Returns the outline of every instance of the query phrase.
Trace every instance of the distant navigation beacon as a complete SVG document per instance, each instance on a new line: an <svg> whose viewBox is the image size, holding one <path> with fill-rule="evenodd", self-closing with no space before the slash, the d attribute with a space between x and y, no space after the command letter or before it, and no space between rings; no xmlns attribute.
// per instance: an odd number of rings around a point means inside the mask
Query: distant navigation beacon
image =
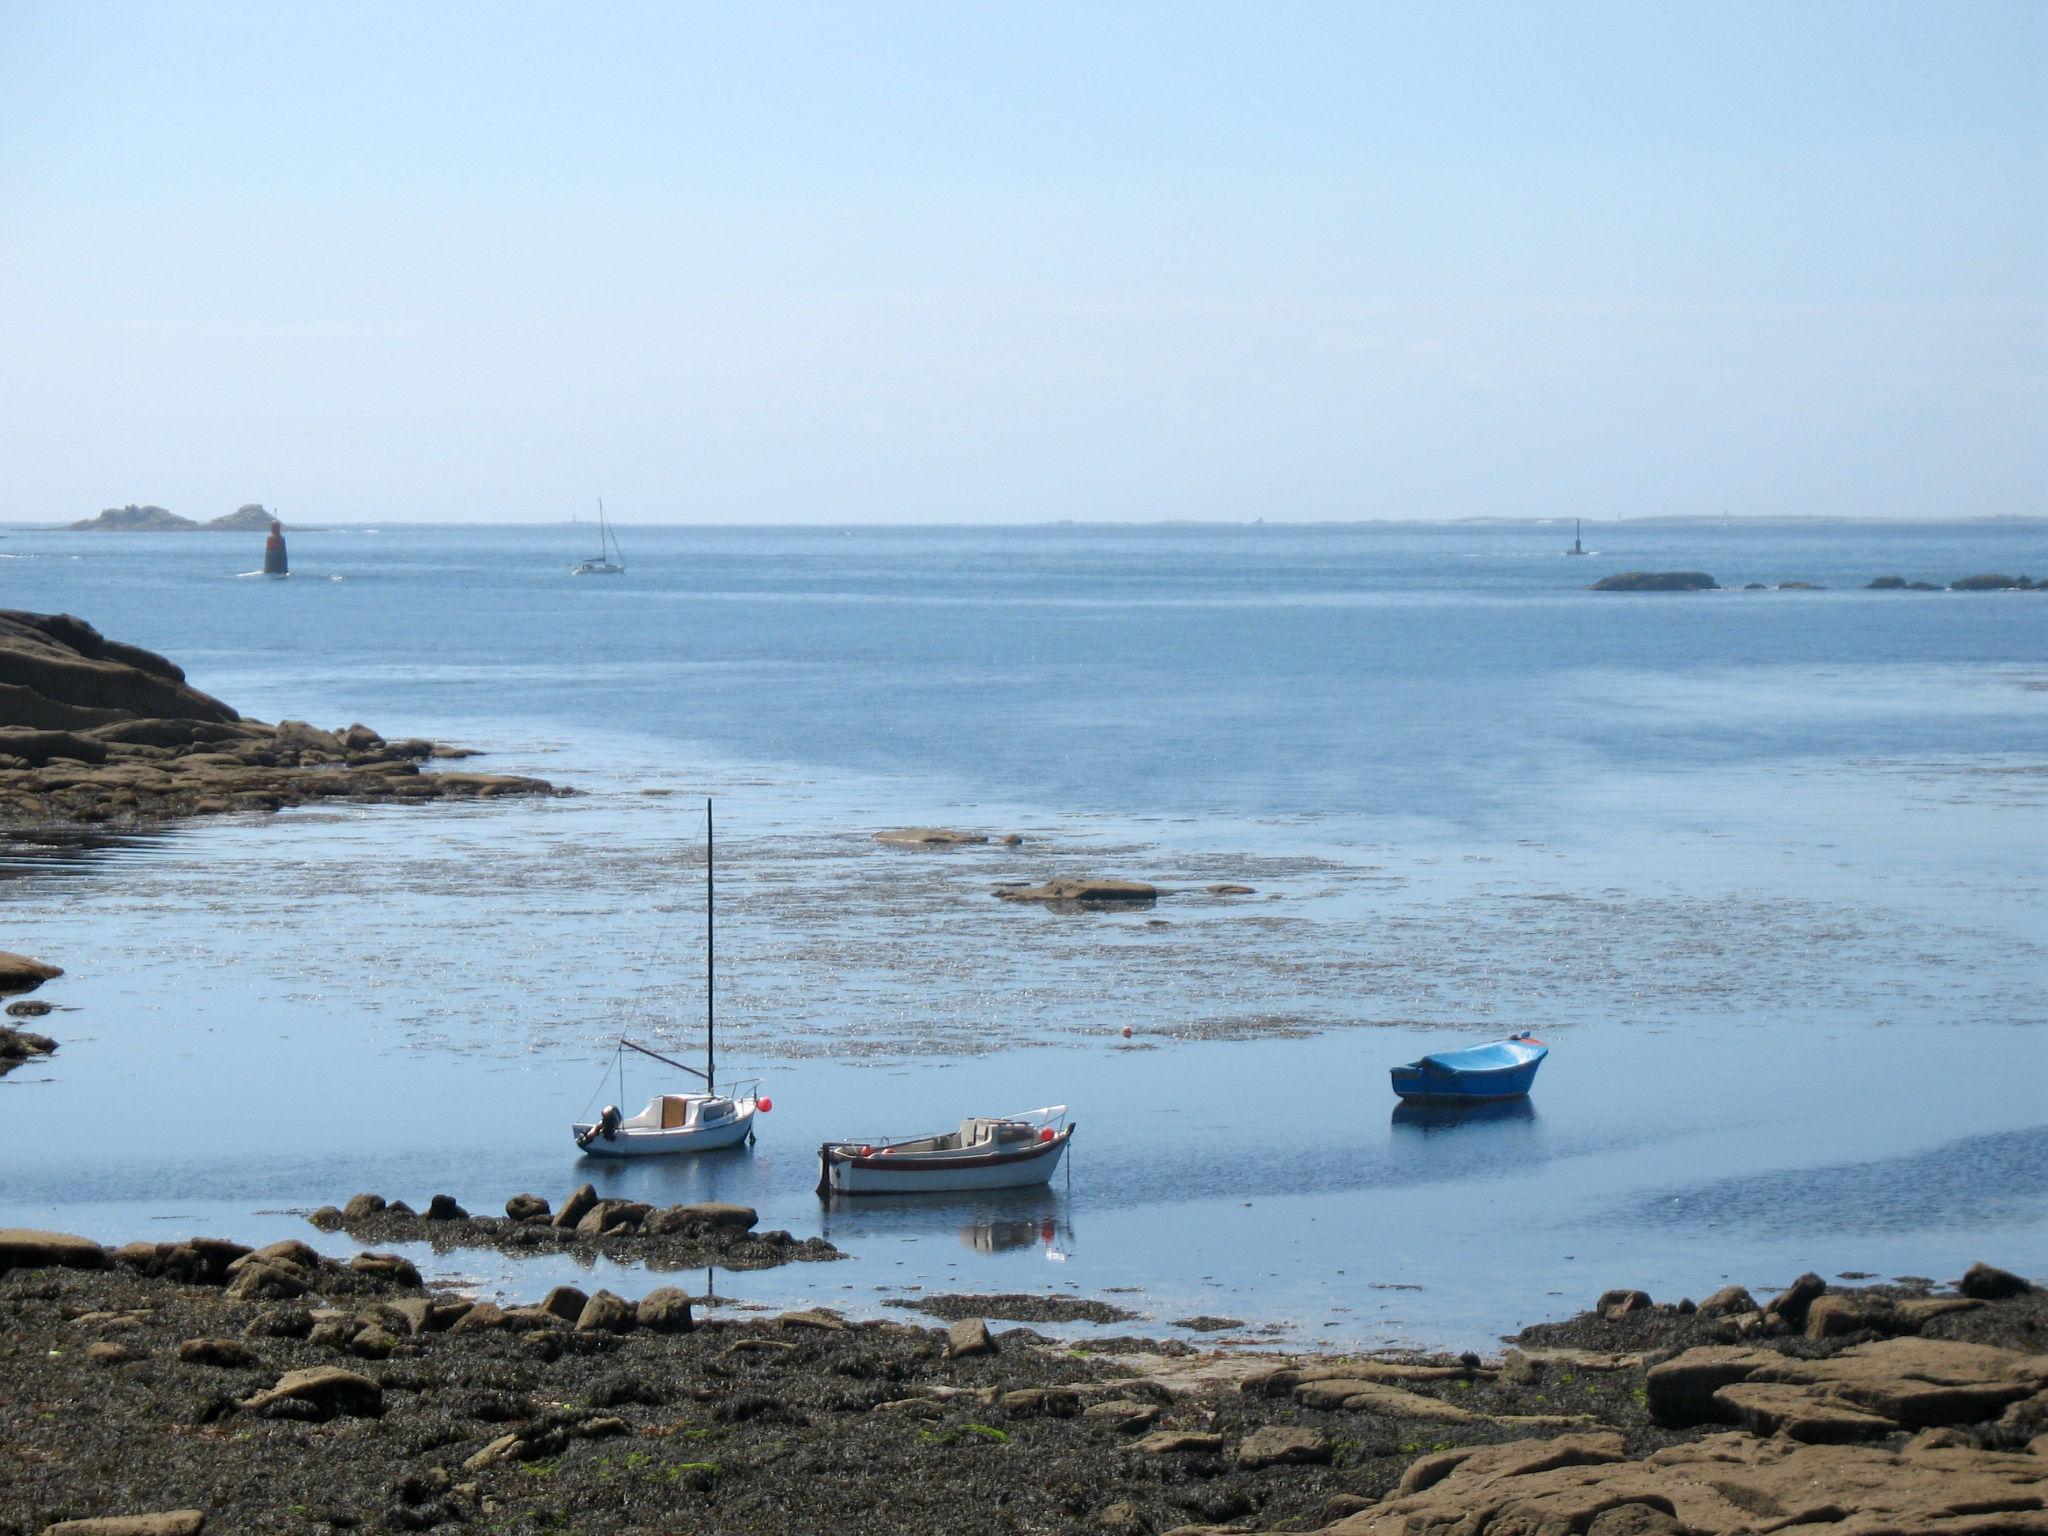
<svg viewBox="0 0 2048 1536"><path fill-rule="evenodd" d="M281 576L289 574L287 552L280 519L273 518L265 545L263 567L263 574Z"/></svg>

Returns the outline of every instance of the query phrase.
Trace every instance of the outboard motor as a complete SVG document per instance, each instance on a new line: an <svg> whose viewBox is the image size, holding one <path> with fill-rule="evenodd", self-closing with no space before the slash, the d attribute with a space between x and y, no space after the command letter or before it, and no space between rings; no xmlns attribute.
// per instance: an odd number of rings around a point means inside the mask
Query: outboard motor
<svg viewBox="0 0 2048 1536"><path fill-rule="evenodd" d="M600 1133L607 1140L614 1140L621 1121L621 1113L615 1105L606 1105L602 1111L597 1122L575 1138L575 1143L579 1149L587 1149Z"/></svg>

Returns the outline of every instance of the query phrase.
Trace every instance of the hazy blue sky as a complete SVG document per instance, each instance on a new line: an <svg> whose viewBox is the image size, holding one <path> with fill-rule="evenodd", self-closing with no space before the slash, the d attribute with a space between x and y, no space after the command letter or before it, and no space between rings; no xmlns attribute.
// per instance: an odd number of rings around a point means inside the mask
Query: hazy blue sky
<svg viewBox="0 0 2048 1536"><path fill-rule="evenodd" d="M208 517L258 499L301 519L565 519L600 495L625 522L1438 517L1721 512L1952 516L2048 510L2048 3L1207 4L107 4L0 2L0 518L73 517L134 500Z"/></svg>

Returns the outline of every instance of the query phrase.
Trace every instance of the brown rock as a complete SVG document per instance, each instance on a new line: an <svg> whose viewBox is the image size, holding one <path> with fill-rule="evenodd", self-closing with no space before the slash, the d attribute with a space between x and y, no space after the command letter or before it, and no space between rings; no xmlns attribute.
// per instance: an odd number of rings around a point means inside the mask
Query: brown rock
<svg viewBox="0 0 2048 1536"><path fill-rule="evenodd" d="M581 1316L590 1298L587 1293L574 1286L562 1285L553 1288L538 1305L540 1309L553 1315L572 1327Z"/></svg>
<svg viewBox="0 0 2048 1536"><path fill-rule="evenodd" d="M237 1339L212 1337L203 1337L185 1340L178 1345L178 1357L186 1363L225 1368L239 1368L258 1364L258 1356L248 1345Z"/></svg>
<svg viewBox="0 0 2048 1536"><path fill-rule="evenodd" d="M950 829L925 827L909 827L882 831L874 834L874 840L889 846L942 847L983 844L988 841L987 835L962 832Z"/></svg>
<svg viewBox="0 0 2048 1536"><path fill-rule="evenodd" d="M1680 1426L1715 1421L1725 1410L1713 1397L1721 1388L1743 1381L1780 1358L1775 1352L1747 1346L1704 1346L1686 1350L1675 1358L1652 1367L1646 1377L1646 1401L1651 1418L1662 1426Z"/></svg>
<svg viewBox="0 0 2048 1536"><path fill-rule="evenodd" d="M1008 1414L1020 1417L1073 1417L1080 1412L1079 1394L1069 1388L1055 1386L1012 1390L1002 1393L997 1401Z"/></svg>
<svg viewBox="0 0 2048 1536"><path fill-rule="evenodd" d="M1148 905L1157 900L1158 888L1148 883L1114 879L1061 877L1030 887L1007 886L997 888L994 893L1000 899L1013 902L1038 902L1083 905L1125 906Z"/></svg>
<svg viewBox="0 0 2048 1536"><path fill-rule="evenodd" d="M506 1326L506 1313L498 1304L490 1302L480 1302L471 1306L466 1313L452 1324L449 1331L455 1333L500 1329Z"/></svg>
<svg viewBox="0 0 2048 1536"><path fill-rule="evenodd" d="M1901 1429L1896 1422L1799 1386L1751 1381L1720 1388L1714 1395L1716 1402L1730 1410L1731 1417L1762 1437L1781 1433L1808 1443L1841 1443L1881 1439Z"/></svg>
<svg viewBox="0 0 2048 1536"><path fill-rule="evenodd" d="M469 1214L453 1197L445 1194L435 1194L430 1199L429 1206L425 1214L425 1219L431 1221L467 1220Z"/></svg>
<svg viewBox="0 0 2048 1536"><path fill-rule="evenodd" d="M977 1318L962 1318L951 1323L948 1329L947 1355L953 1359L995 1353L995 1345L984 1320Z"/></svg>
<svg viewBox="0 0 2048 1536"><path fill-rule="evenodd" d="M256 1394L242 1404L243 1408L259 1412L288 1399L309 1403L328 1416L379 1416L382 1412L382 1389L376 1382L354 1372L332 1367L314 1367L286 1372L271 1389Z"/></svg>
<svg viewBox="0 0 2048 1536"><path fill-rule="evenodd" d="M552 1224L556 1229L574 1231L585 1214L599 1202L593 1185L586 1183L565 1198L552 1219Z"/></svg>
<svg viewBox="0 0 2048 1536"><path fill-rule="evenodd" d="M197 1536L202 1531L206 1517L201 1510L187 1509L146 1514L92 1518L59 1522L43 1527L42 1536Z"/></svg>
<svg viewBox="0 0 2048 1536"><path fill-rule="evenodd" d="M716 1228L726 1228L745 1231L753 1229L758 1223L758 1213L753 1207L727 1202L698 1202L666 1208L688 1224Z"/></svg>
<svg viewBox="0 0 2048 1536"><path fill-rule="evenodd" d="M1101 1424L1125 1433L1134 1433L1150 1429L1161 1415L1162 1409L1158 1404L1132 1399L1110 1399L1090 1405L1081 1414L1083 1421Z"/></svg>
<svg viewBox="0 0 2048 1536"><path fill-rule="evenodd" d="M516 1222L538 1219L547 1219L551 1213L548 1201L535 1195L523 1193L512 1196L506 1203L505 1210L507 1218Z"/></svg>
<svg viewBox="0 0 2048 1536"><path fill-rule="evenodd" d="M227 1288L226 1295L238 1299L290 1299L304 1294L310 1287L311 1276L294 1264L285 1263L256 1262L244 1265L237 1270Z"/></svg>
<svg viewBox="0 0 2048 1536"><path fill-rule="evenodd" d="M842 1318L827 1309L815 1308L781 1313L776 1320L779 1326L786 1329L813 1329L827 1331L846 1331L847 1325Z"/></svg>
<svg viewBox="0 0 2048 1536"><path fill-rule="evenodd" d="M1455 1405L1392 1385L1356 1378L1304 1382L1295 1392L1296 1399L1306 1407L1368 1412L1393 1418L1460 1425L1479 1422L1480 1416Z"/></svg>
<svg viewBox="0 0 2048 1536"><path fill-rule="evenodd" d="M348 1342L347 1347L350 1352L362 1358L373 1360L387 1359L400 1345L400 1339L393 1333L382 1326L369 1326L359 1329Z"/></svg>
<svg viewBox="0 0 2048 1536"><path fill-rule="evenodd" d="M574 1325L578 1332L604 1332L619 1333L631 1331L636 1322L634 1306L608 1290L600 1290L589 1298Z"/></svg>
<svg viewBox="0 0 2048 1536"><path fill-rule="evenodd" d="M317 1270L322 1258L309 1244L293 1239L285 1239L239 1255L228 1263L225 1272L230 1276L240 1273L243 1268L255 1263L286 1263L309 1272Z"/></svg>
<svg viewBox="0 0 2048 1536"><path fill-rule="evenodd" d="M634 1308L638 1327L661 1333L688 1333L694 1328L690 1297L675 1286L661 1286L642 1297Z"/></svg>
<svg viewBox="0 0 2048 1536"><path fill-rule="evenodd" d="M1645 1502L1636 1502L1616 1506L1603 1510L1593 1518L1587 1528L1586 1536L1689 1536L1684 1525L1660 1506Z"/></svg>
<svg viewBox="0 0 2048 1536"><path fill-rule="evenodd" d="M2005 1300L2034 1290L2031 1282L2014 1273L1979 1262L1972 1265L1959 1284L1958 1289L1965 1298L1986 1301Z"/></svg>
<svg viewBox="0 0 2048 1536"><path fill-rule="evenodd" d="M1698 1312L1704 1315L1727 1315L1753 1312L1761 1310L1749 1291L1740 1285L1729 1285L1713 1292L1698 1304Z"/></svg>
<svg viewBox="0 0 2048 1536"><path fill-rule="evenodd" d="M1765 1309L1767 1314L1778 1316L1795 1329L1803 1327L1810 1304L1826 1292L1826 1282L1812 1271L1798 1277L1789 1288L1773 1300Z"/></svg>
<svg viewBox="0 0 2048 1536"><path fill-rule="evenodd" d="M1640 1461L1626 1461L1620 1435L1605 1433L1476 1447L1422 1489L1402 1488L1380 1505L1326 1528L1322 1536L1402 1536L1418 1532L1592 1532L1603 1515L1627 1529L1668 1534L1675 1525L1696 1536L1762 1536L1766 1532L1824 1526L1846 1536L1907 1532L1938 1536L2014 1536L2043 1529L2048 1460L1960 1449L1932 1449L1911 1455L1876 1448L1721 1434L1659 1450ZM1667 1513L1671 1524L1614 1513L1636 1504Z"/></svg>
<svg viewBox="0 0 2048 1536"><path fill-rule="evenodd" d="M417 1267L402 1255L387 1253L365 1252L355 1255L350 1261L349 1268L356 1273L379 1277L392 1283L410 1288L423 1287L423 1279Z"/></svg>
<svg viewBox="0 0 2048 1536"><path fill-rule="evenodd" d="M95 1269L108 1267L108 1255L102 1245L77 1235L32 1229L0 1229L0 1273L15 1268L61 1267Z"/></svg>
<svg viewBox="0 0 2048 1536"><path fill-rule="evenodd" d="M1267 1425L1256 1430L1239 1443L1236 1455L1237 1464L1248 1471L1275 1465L1318 1464L1330 1462L1332 1455L1332 1445L1322 1433L1312 1428L1281 1425Z"/></svg>
<svg viewBox="0 0 2048 1536"><path fill-rule="evenodd" d="M1152 1455L1163 1455L1189 1453L1216 1453L1222 1450L1223 1438L1220 1434L1176 1431L1157 1431L1132 1442L1129 1448L1134 1451Z"/></svg>
<svg viewBox="0 0 2048 1536"><path fill-rule="evenodd" d="M366 1192L353 1195L343 1207L343 1215L350 1221L362 1220L387 1210L387 1202L381 1195Z"/></svg>
<svg viewBox="0 0 2048 1536"><path fill-rule="evenodd" d="M1810 1339L1818 1340L1866 1331L1893 1332L1907 1331L1896 1308L1882 1298L1836 1293L1816 1298L1808 1308L1804 1333Z"/></svg>
<svg viewBox="0 0 2048 1536"><path fill-rule="evenodd" d="M1906 1331L1916 1332L1934 1319L1961 1312L1981 1309L1987 1304L1981 1300L1959 1297L1923 1297L1905 1299L1894 1304L1894 1309Z"/></svg>
<svg viewBox="0 0 2048 1536"><path fill-rule="evenodd" d="M1652 1307L1652 1298L1643 1291L1631 1289L1614 1289L1603 1293L1595 1305L1594 1311L1602 1319L1612 1321Z"/></svg>

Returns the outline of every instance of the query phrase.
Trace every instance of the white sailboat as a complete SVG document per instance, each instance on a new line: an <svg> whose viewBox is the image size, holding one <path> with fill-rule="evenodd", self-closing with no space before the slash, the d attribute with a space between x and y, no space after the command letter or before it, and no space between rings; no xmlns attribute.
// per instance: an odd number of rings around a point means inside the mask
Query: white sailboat
<svg viewBox="0 0 2048 1536"><path fill-rule="evenodd" d="M600 550L596 558L583 560L570 568L572 575L624 574L623 557L614 533L610 530L601 497L598 502L599 510Z"/></svg>
<svg viewBox="0 0 2048 1536"><path fill-rule="evenodd" d="M701 1080L705 1091L656 1095L639 1113L625 1118L616 1105L607 1105L593 1123L572 1123L572 1134L579 1150L592 1157L628 1157L709 1151L732 1146L752 1138L755 1115L772 1110L772 1100L759 1093L757 1080L739 1085L722 1095L715 1090L715 1013L714 1009L715 955L712 806L706 799L707 964L705 1066L701 1071L622 1037L616 1052L623 1098L624 1053L629 1049Z"/></svg>

